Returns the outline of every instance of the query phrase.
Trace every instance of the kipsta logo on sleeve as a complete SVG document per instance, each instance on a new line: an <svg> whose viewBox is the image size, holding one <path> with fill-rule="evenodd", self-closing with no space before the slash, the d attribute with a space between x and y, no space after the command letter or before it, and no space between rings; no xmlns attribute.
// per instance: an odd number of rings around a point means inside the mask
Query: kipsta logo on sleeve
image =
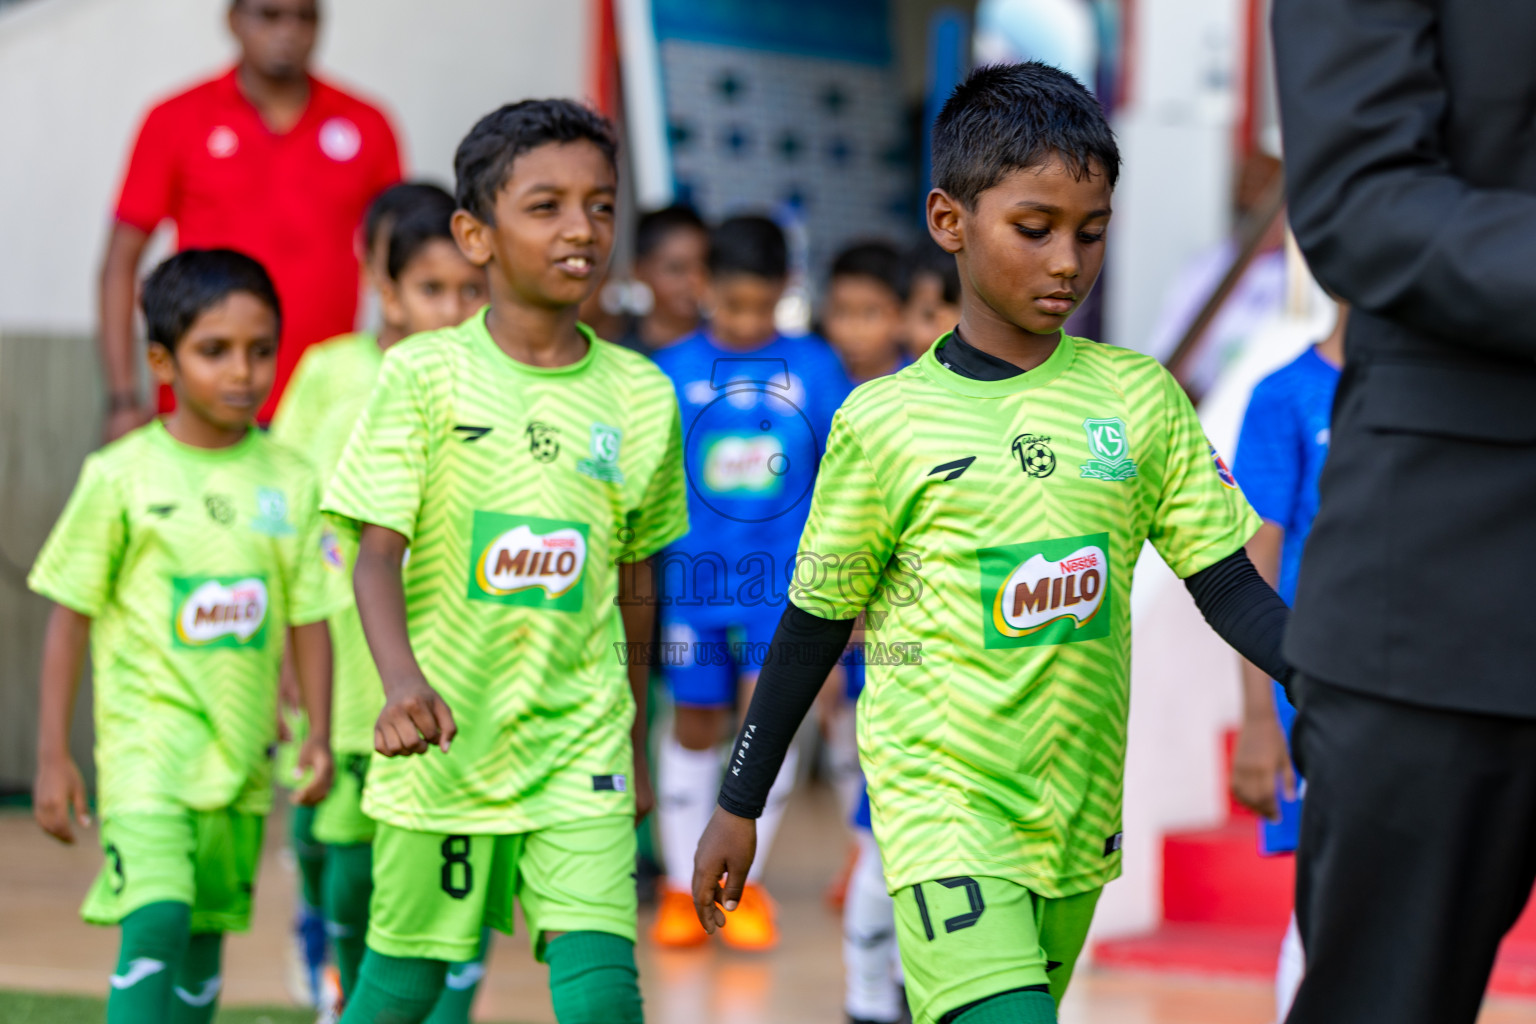
<svg viewBox="0 0 1536 1024"><path fill-rule="evenodd" d="M241 577L198 577L173 579L173 644L185 648L230 647L259 647L264 645L269 604L267 587L263 576Z"/></svg>
<svg viewBox="0 0 1536 1024"><path fill-rule="evenodd" d="M1083 420L1089 451L1093 458L1081 464L1081 477L1110 481L1121 481L1137 476L1137 465L1131 460L1128 434L1122 419L1117 418L1090 418Z"/></svg>
<svg viewBox="0 0 1536 1024"><path fill-rule="evenodd" d="M1111 571L1107 533L982 549L978 550L980 576L980 600L985 648L1053 645L1101 638L1108 635L1111 615Z"/></svg>
<svg viewBox="0 0 1536 1024"><path fill-rule="evenodd" d="M624 483L624 475L618 465L622 433L621 429L596 422L591 425L590 446L590 458L578 460L577 470L599 481L620 484Z"/></svg>
<svg viewBox="0 0 1536 1024"><path fill-rule="evenodd" d="M584 596L584 568L587 558L588 524L476 510L472 534L472 557L467 596L473 600L575 613L582 608Z"/></svg>

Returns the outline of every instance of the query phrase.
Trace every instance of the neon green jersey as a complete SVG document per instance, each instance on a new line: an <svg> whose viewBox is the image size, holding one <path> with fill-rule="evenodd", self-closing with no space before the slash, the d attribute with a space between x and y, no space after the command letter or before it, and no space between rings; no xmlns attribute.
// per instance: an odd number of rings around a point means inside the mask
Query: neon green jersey
<svg viewBox="0 0 1536 1024"><path fill-rule="evenodd" d="M306 350L286 388L271 425L272 438L309 458L325 482L331 475L372 390L384 357L374 335L367 333L340 336ZM333 679L332 747L340 753L367 753L373 750L373 729L384 704L383 688L366 642L349 585L347 606L330 620L334 670ZM349 581L356 554L356 533L338 530L339 552Z"/></svg>
<svg viewBox="0 0 1536 1024"><path fill-rule="evenodd" d="M275 739L278 677L287 626L325 620L342 604L345 581L318 509L319 485L309 464L254 429L238 444L218 450L182 445L157 420L88 457L78 483L31 571L28 584L39 594L91 618L99 797L103 815L227 807L260 814L270 808L269 748Z"/></svg>
<svg viewBox="0 0 1536 1024"><path fill-rule="evenodd" d="M585 358L565 368L535 368L506 357L490 337L481 314L454 328L409 338L386 353L376 388L332 479L323 507L346 522L376 524L403 534L412 546L403 573L410 640L425 677L447 702L460 730L449 754L373 759L363 807L372 818L401 828L442 833L512 834L632 809L630 729L634 708L618 646L623 643L615 563L647 557L685 532L687 526L679 412L670 382L647 358L592 337Z"/></svg>
<svg viewBox="0 0 1536 1024"><path fill-rule="evenodd" d="M1046 363L1013 379L983 382L960 377L938 361L947 336L904 371L858 387L836 416L819 473L791 598L801 608L830 619L866 613L868 682L858 708L859 742L888 883L892 889L948 876L994 876L1017 882L1050 899L1089 891L1118 875L1131 642L1129 598L1134 564L1146 540L1184 578L1241 548L1260 523L1205 438L1188 398L1158 363L1134 352L1064 336Z"/></svg>

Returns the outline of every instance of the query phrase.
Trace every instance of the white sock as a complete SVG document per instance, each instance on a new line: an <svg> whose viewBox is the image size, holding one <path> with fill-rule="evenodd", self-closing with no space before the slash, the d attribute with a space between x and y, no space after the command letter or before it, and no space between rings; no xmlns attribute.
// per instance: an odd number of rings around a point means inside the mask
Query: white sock
<svg viewBox="0 0 1536 1024"><path fill-rule="evenodd" d="M859 857L849 881L843 916L843 955L845 966L845 1012L852 1018L896 1022L901 1016L901 999L897 969L894 902L887 892L878 849L872 833L865 829L857 829Z"/></svg>
<svg viewBox="0 0 1536 1024"><path fill-rule="evenodd" d="M854 705L849 703L841 706L827 724L826 735L827 768L831 783L838 797L844 819L850 818L857 808L862 796L864 781L858 754Z"/></svg>
<svg viewBox="0 0 1536 1024"><path fill-rule="evenodd" d="M1284 1021L1289 1013L1305 972L1304 952L1300 938L1297 920L1293 913L1283 941L1278 962L1275 983L1277 1021Z"/></svg>
<svg viewBox="0 0 1536 1024"><path fill-rule="evenodd" d="M758 820L756 856L748 875L748 883L760 883L774 839L782 821L788 800L795 784L799 758L798 747L792 743L787 752L779 773L767 797L763 813Z"/></svg>
<svg viewBox="0 0 1536 1024"><path fill-rule="evenodd" d="M723 752L716 749L695 751L684 748L672 733L660 745L657 773L657 815L663 856L666 862L668 886L691 892L695 850L716 804L723 762Z"/></svg>

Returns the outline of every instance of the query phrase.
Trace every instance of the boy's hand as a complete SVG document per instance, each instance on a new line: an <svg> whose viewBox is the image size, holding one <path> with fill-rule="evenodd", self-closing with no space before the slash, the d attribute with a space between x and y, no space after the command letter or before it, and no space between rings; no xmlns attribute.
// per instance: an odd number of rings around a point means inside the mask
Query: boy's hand
<svg viewBox="0 0 1536 1024"><path fill-rule="evenodd" d="M83 779L73 759L66 757L40 761L33 788L34 818L43 830L63 843L73 844L75 839L70 820L71 810L80 827L87 828L91 825Z"/></svg>
<svg viewBox="0 0 1536 1024"><path fill-rule="evenodd" d="M1286 738L1277 717L1272 714L1267 716L1244 718L1235 746L1230 785L1231 794L1243 805L1268 820L1275 821L1280 819L1279 797L1282 792L1286 800L1295 799L1296 779L1287 748Z"/></svg>
<svg viewBox="0 0 1536 1024"><path fill-rule="evenodd" d="M446 754L457 731L453 715L446 702L423 678L417 677L386 687L387 702L377 721L375 731L375 749L383 755L392 757L413 754L424 754L435 744Z"/></svg>
<svg viewBox="0 0 1536 1024"><path fill-rule="evenodd" d="M296 780L303 777L306 772L310 773L310 781L291 795L293 802L301 806L314 806L323 800L330 790L333 780L334 767L328 739L310 735L302 744L297 761Z"/></svg>
<svg viewBox="0 0 1536 1024"><path fill-rule="evenodd" d="M655 807L655 796L647 756L643 748L637 747L635 751L632 778L632 787L635 803L635 820L637 827Z"/></svg>
<svg viewBox="0 0 1536 1024"><path fill-rule="evenodd" d="M735 910L740 900L749 869L754 859L757 836L755 820L737 816L717 806L696 850L692 887L696 913L701 924L710 935L726 924L725 911Z"/></svg>

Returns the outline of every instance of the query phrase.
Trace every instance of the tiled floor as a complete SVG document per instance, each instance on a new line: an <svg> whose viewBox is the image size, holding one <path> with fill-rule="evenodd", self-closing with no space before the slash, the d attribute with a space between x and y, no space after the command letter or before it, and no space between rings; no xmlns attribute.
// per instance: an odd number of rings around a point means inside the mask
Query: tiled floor
<svg viewBox="0 0 1536 1024"><path fill-rule="evenodd" d="M810 789L797 795L767 879L782 908L783 942L777 953L748 957L716 948L665 954L641 944L640 962L649 1020L656 1024L840 1024L841 968L838 922L820 903L822 886L842 862L844 839L832 801L822 790ZM40 833L25 813L0 813L0 987L101 993L115 958L116 932L80 924L75 911L99 862L93 836L74 848L62 847ZM1086 970L1081 972L1062 1014L1064 1024L1271 1024L1273 999L1264 985ZM226 1002L284 1002L284 953L294 876L280 859L281 822L273 820L253 933L232 938L226 947ZM485 1021L552 1022L542 969L532 961L524 936L499 937L477 1014ZM1536 1002L1491 1003L1480 1024L1536 1024Z"/></svg>

